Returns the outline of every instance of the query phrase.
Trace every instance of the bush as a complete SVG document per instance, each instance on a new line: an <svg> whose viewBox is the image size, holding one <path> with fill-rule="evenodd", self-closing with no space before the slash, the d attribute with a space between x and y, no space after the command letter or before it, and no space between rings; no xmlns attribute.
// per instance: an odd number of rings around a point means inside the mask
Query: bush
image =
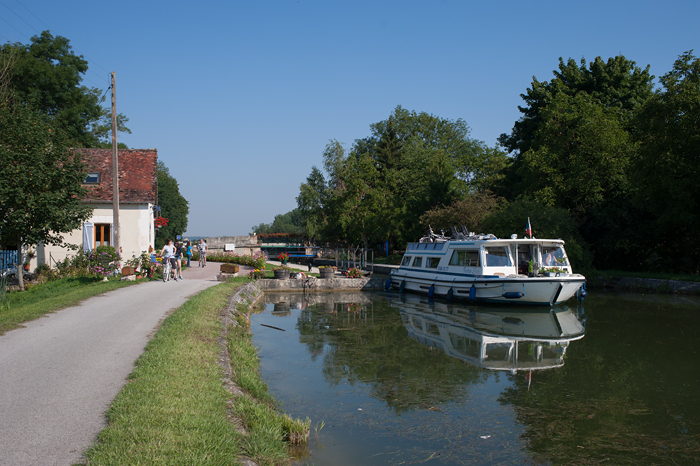
<svg viewBox="0 0 700 466"><path fill-rule="evenodd" d="M242 265L251 266L257 269L264 269L267 261L267 254L263 251L261 251L252 255L242 255L229 252L206 253L207 261L216 262L232 263ZM199 256L198 253L193 253L192 260L199 260Z"/></svg>

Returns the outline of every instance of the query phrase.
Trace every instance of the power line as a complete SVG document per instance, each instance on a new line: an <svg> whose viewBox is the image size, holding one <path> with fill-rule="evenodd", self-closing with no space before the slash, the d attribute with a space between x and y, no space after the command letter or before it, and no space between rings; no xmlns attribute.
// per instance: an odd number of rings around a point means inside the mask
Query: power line
<svg viewBox="0 0 700 466"><path fill-rule="evenodd" d="M30 14L45 26L49 31L53 32L52 28L48 25L18 0L14 0ZM0 0L0 4L1 4L21 20L28 26L38 33L41 33L17 13ZM96 62L80 52L77 48L73 47L80 55L84 56L87 61L93 64L107 73L110 73ZM103 88L103 85L98 84L84 75L83 79L93 84L99 88ZM16 27L3 18L3 20L10 26L24 36L28 37ZM92 73L96 76L101 76L93 70L88 67L88 72Z"/></svg>

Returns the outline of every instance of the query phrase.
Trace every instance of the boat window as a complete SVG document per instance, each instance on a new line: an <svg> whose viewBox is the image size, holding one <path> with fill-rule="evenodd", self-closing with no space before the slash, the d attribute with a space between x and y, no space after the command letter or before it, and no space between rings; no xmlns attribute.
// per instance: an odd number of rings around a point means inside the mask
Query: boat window
<svg viewBox="0 0 700 466"><path fill-rule="evenodd" d="M508 252L508 248L501 246L497 247L494 246L485 248L486 260L486 265L490 267L508 266L512 266L511 260Z"/></svg>
<svg viewBox="0 0 700 466"><path fill-rule="evenodd" d="M454 251L450 261L449 265L465 266L470 267L479 267L479 250L457 250Z"/></svg>
<svg viewBox="0 0 700 466"><path fill-rule="evenodd" d="M413 267L422 267L422 257L415 257L413 263Z"/></svg>
<svg viewBox="0 0 700 466"><path fill-rule="evenodd" d="M466 356L475 358L479 357L480 344L477 342L462 336L451 333L449 333L450 342L453 348L458 352Z"/></svg>
<svg viewBox="0 0 700 466"><path fill-rule="evenodd" d="M544 266L569 266L568 260L565 254L563 247L559 246L542 246L542 258Z"/></svg>
<svg viewBox="0 0 700 466"><path fill-rule="evenodd" d="M511 357L513 350L513 344L509 343L490 343L486 345L485 355L485 359L496 361L508 361Z"/></svg>
<svg viewBox="0 0 700 466"><path fill-rule="evenodd" d="M434 257L429 257L431 258L427 258L426 264L426 268L437 268L439 264L440 260L440 258Z"/></svg>
<svg viewBox="0 0 700 466"><path fill-rule="evenodd" d="M405 256L401 264L403 266L407 266L410 264L412 257L413 256Z"/></svg>

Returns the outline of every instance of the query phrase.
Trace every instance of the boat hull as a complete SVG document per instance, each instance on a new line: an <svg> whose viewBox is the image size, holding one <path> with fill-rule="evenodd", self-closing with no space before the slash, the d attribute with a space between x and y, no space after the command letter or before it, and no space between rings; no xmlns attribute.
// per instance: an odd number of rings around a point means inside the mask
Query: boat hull
<svg viewBox="0 0 700 466"><path fill-rule="evenodd" d="M432 274L399 269L392 272L390 280L390 287L402 291L423 294L434 297L463 300L486 303L531 305L551 306L564 303L573 297L585 282L585 276L574 274L550 277L531 277L517 276L513 277L493 276L476 276L444 273L438 274Z"/></svg>

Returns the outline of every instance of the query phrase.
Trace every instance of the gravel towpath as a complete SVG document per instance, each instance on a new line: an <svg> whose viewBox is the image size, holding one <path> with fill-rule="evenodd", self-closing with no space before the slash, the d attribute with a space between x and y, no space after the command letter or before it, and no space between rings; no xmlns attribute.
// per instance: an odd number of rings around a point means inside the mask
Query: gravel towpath
<svg viewBox="0 0 700 466"><path fill-rule="evenodd" d="M212 263L200 269L194 261L191 268L183 272L184 280L167 282L155 281L120 289L86 300L80 305L64 309L28 323L23 327L0 336L0 465L56 465L67 466L80 462L84 450L91 446L100 430L106 426L105 412L126 381L137 359L163 319L193 295L217 283L216 278L220 264Z"/></svg>

